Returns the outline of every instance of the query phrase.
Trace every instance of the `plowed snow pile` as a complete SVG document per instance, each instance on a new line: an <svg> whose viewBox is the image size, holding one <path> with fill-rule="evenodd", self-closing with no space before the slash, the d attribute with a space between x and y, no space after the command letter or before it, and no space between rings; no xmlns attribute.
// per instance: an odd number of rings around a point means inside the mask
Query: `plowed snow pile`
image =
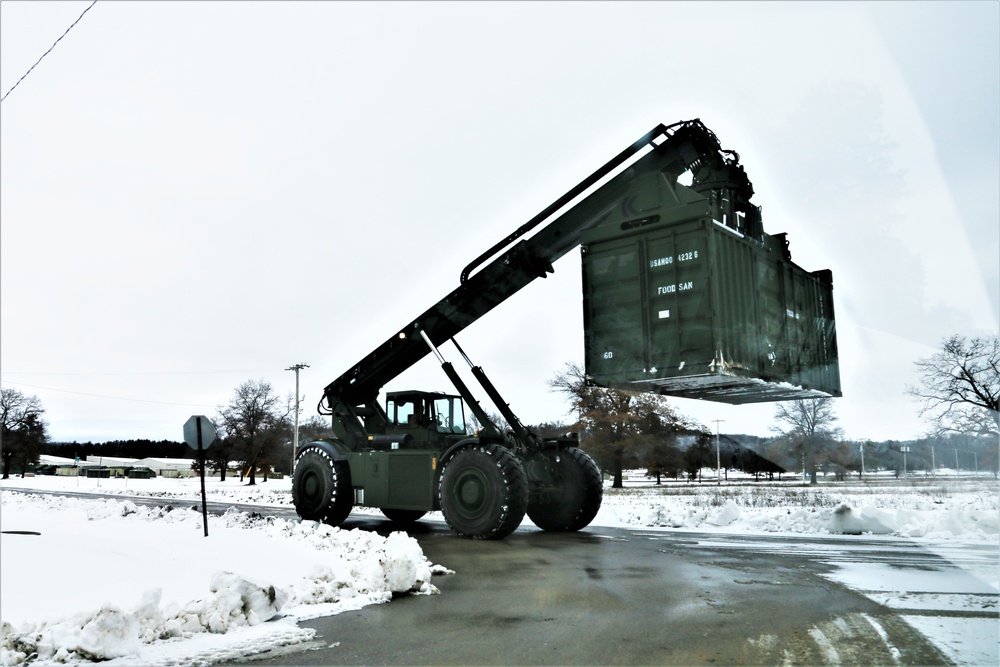
<svg viewBox="0 0 1000 667"><path fill-rule="evenodd" d="M389 601L395 593L431 594L438 591L430 582L432 573L447 571L429 564L416 541L402 532L385 536L358 530L345 531L313 522L288 521L231 510L222 516L209 517L209 535L206 539L200 511L139 506L129 500L91 500L0 492L0 526L4 532L0 564L2 629L0 640L0 666L110 660L109 665L183 664L203 660L215 661L310 639L313 631L299 628L294 621Z"/></svg>

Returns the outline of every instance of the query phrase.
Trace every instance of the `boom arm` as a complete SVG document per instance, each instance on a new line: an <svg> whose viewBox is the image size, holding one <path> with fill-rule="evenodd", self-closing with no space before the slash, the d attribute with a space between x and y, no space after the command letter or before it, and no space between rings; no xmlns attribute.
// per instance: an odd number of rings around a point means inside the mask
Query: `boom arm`
<svg viewBox="0 0 1000 667"><path fill-rule="evenodd" d="M697 119L666 126L660 124L533 218L468 265L462 272L459 287L404 327L325 388L319 407L320 414L334 414L334 427L341 438L352 440L364 433L356 417L385 419L376 399L382 387L430 353L421 332L435 345L443 344L531 282L552 272L554 262L579 245L581 232L613 219L632 219L624 224L643 225L643 202L651 198L672 198L680 205L693 202L691 193L676 190L676 178L690 169L694 175L692 187L702 208L707 198L713 207L724 207L734 219L736 211L744 213L749 234L760 235L759 210L748 202L754 191L735 153L722 150L714 134ZM521 237L548 220L552 220L527 240Z"/></svg>

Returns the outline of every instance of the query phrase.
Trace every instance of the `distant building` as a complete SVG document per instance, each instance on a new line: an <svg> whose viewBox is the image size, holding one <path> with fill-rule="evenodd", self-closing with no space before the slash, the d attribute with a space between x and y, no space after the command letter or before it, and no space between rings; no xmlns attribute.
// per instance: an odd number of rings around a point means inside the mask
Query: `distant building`
<svg viewBox="0 0 1000 667"><path fill-rule="evenodd" d="M75 476L83 474L83 470L92 465L96 467L96 464L89 464L78 459L43 454L39 456L39 461L35 468L35 475L42 475Z"/></svg>
<svg viewBox="0 0 1000 667"><path fill-rule="evenodd" d="M83 460L42 454L34 474L41 475L128 478L147 478L152 477L175 478L185 478L197 476L199 471L194 467L194 458L150 458L138 459L103 456L88 456ZM239 474L238 464L233 463L228 472Z"/></svg>
<svg viewBox="0 0 1000 667"><path fill-rule="evenodd" d="M154 471L159 476L167 478L179 478L196 476L198 472L194 465L194 458L146 458L137 461L135 465L142 466Z"/></svg>

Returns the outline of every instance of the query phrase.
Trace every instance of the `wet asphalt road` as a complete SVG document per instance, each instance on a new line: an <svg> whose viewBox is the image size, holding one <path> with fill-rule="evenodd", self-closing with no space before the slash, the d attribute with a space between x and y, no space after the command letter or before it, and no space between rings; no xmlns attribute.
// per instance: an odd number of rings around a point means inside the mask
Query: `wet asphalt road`
<svg viewBox="0 0 1000 667"><path fill-rule="evenodd" d="M718 535L594 528L571 534L554 534L523 527L501 542L471 541L453 537L442 522L421 521L421 530L411 531L430 560L456 572L433 579L441 595L400 597L391 603L300 623L317 631L316 640L305 650L292 650L252 661L264 665L666 665L876 664L941 665L949 661L893 611L818 575L832 568L810 553L790 553L775 539L776 548L742 549L738 540L729 545ZM376 519L352 517L344 526L388 532L393 524ZM892 544L876 541L866 557L890 559L896 557ZM861 538L837 538L855 549Z"/></svg>

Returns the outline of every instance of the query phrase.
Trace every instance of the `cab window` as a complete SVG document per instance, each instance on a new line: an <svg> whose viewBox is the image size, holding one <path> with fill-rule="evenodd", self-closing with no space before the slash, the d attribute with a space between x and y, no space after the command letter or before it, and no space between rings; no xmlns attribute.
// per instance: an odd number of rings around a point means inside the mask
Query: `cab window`
<svg viewBox="0 0 1000 667"><path fill-rule="evenodd" d="M465 428L463 406L461 400L457 397L442 397L434 400L434 407L437 429L439 433L461 434L465 434Z"/></svg>
<svg viewBox="0 0 1000 667"><path fill-rule="evenodd" d="M414 401L398 397L394 402L390 402L387 407L387 411L391 424L395 426L411 426L416 425L418 411Z"/></svg>

